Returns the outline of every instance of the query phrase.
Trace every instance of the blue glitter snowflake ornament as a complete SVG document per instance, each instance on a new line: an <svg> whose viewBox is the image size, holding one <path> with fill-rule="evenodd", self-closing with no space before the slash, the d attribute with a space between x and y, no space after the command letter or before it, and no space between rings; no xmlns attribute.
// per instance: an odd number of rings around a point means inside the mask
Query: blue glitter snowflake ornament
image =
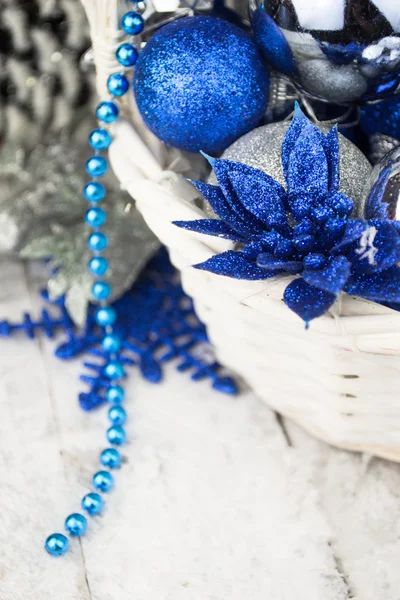
<svg viewBox="0 0 400 600"><path fill-rule="evenodd" d="M231 250L217 255L194 267L238 279L255 280L267 279L283 273L297 276L287 287L284 294L284 302L308 324L313 319L322 315L330 308L341 291L377 302L400 302L400 237L393 222L382 219L367 220L352 218L353 201L339 191L339 141L336 127L325 135L305 117L297 106L294 118L283 142L281 155L286 189L264 172L240 163L223 160L211 160L219 186L193 182L222 220L210 219L174 223L180 227L196 232L228 239L241 244L242 250Z"/></svg>
<svg viewBox="0 0 400 600"><path fill-rule="evenodd" d="M237 393L237 385L216 360L208 340L205 327L196 316L192 300L183 292L179 277L169 261L166 251L162 249L148 264L130 291L113 304L117 317L115 332L121 341L121 346L115 357L125 371L127 367L136 366L143 378L152 383L160 383L163 377L163 365L175 361L178 372L190 372L192 381L208 379L214 389L220 392L233 395ZM40 333L51 339L59 333L65 333L54 354L60 359L69 360L81 355L91 356L83 364L86 372L79 377L90 388L78 396L81 409L88 411L103 405L112 383L106 372L106 366L109 362L109 355L101 346L102 332L96 322L96 306L90 306L85 326L80 330L72 320L65 306L65 297L50 302L47 292L42 292L42 296L48 307L42 310L41 317L35 319L26 313L20 323L0 322L0 337L8 337L21 332L32 340Z"/></svg>

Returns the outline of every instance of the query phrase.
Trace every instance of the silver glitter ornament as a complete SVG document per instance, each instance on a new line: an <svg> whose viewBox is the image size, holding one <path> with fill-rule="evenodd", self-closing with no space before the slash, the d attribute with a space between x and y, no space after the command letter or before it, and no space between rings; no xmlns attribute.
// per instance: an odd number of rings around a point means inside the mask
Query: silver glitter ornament
<svg viewBox="0 0 400 600"><path fill-rule="evenodd" d="M92 254L86 246L90 231L89 227L81 222L68 227L54 226L51 233L30 241L20 252L20 256L25 259L41 259L52 257L49 267L52 274L48 283L48 290L52 300L66 294L66 306L71 316L80 327L85 323L88 304L91 299L91 288L93 284L93 276L88 272L87 265ZM109 280L113 291L111 302L130 288L141 270L153 254L159 247L159 243L127 196L119 191L109 191L105 205L108 217L104 230L108 240L107 250L103 253L110 263L110 275Z"/></svg>
<svg viewBox="0 0 400 600"><path fill-rule="evenodd" d="M258 128L243 136L233 144L223 153L222 158L237 162L240 162L265 172L286 188L281 160L281 147L290 123L286 122L277 122ZM359 213L359 208L364 196L365 181L370 176L372 168L368 160L358 148L343 136L339 134L340 158L340 190L353 200L355 207L355 214ZM217 181L213 172L209 179L209 183L216 185ZM328 127L320 127L325 132L329 131ZM211 211L208 206L207 212Z"/></svg>
<svg viewBox="0 0 400 600"><path fill-rule="evenodd" d="M383 158L380 163L376 165L367 181L365 188L364 200L362 210L362 216L368 219L388 217L391 220L400 220L400 146L397 146L386 155ZM374 188L380 179L386 181L382 196L378 202L373 192ZM387 179L384 174L388 174Z"/></svg>

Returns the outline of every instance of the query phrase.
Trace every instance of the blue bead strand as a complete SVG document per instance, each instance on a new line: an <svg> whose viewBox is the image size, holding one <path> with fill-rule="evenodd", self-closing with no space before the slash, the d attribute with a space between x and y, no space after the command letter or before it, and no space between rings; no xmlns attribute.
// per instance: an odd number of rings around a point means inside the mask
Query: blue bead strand
<svg viewBox="0 0 400 600"><path fill-rule="evenodd" d="M107 80L107 88L111 98L100 102L95 110L99 125L89 135L89 145L94 150L93 155L86 161L85 170L91 179L83 188L83 196L91 205L85 216L85 223L94 230L88 237L87 247L93 254L87 265L89 272L96 278L103 278L109 270L108 259L101 255L108 247L108 236L100 230L107 221L106 210L96 205L106 199L106 187L96 179L107 174L108 168L108 160L100 154L109 148L112 142L112 135L107 128L118 120L121 111L116 101L128 92L130 85L126 71L136 63L138 55L134 37L144 30L144 21L141 15L147 6L145 0L128 0L134 9L122 16L121 27L130 37L118 46L115 57L122 68L121 72L112 74ZM96 323L104 332L102 347L109 357L103 374L111 381L106 393L107 400L111 406L107 415L111 424L106 433L108 441L114 446L120 446L126 442L126 433L122 426L127 420L126 411L120 406L125 398L125 391L115 383L126 376L123 365L119 360L119 353L121 349L121 341L113 329L117 316L114 308L105 304L112 294L112 287L107 281L100 279L92 283L92 299L100 304L95 315ZM106 493L114 487L114 478L108 471L100 470L93 475L92 484L96 492L91 492L84 496L81 502L82 509L91 517L102 513L104 505L101 495L97 492ZM64 525L66 532L72 537L79 537L85 534L87 527L87 518L80 513L72 513L66 519ZM62 556L67 552L69 545L68 538L60 533L53 533L46 539L45 548L51 556ZM112 470L120 467L122 462L121 454L115 447L104 449L100 455L100 462L102 466Z"/></svg>

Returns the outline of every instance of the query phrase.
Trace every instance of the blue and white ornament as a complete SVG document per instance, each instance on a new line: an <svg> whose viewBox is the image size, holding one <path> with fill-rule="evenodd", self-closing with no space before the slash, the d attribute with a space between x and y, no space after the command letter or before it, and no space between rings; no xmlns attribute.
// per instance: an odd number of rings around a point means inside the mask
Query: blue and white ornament
<svg viewBox="0 0 400 600"><path fill-rule="evenodd" d="M260 122L267 106L269 91L269 73L256 46L247 34L237 27L222 20L206 16L183 18L163 27L148 43L140 54L136 66L134 77L134 92L139 110L146 124L153 133L168 145L192 152L220 153L242 135L257 126Z"/></svg>
<svg viewBox="0 0 400 600"><path fill-rule="evenodd" d="M248 0L255 38L268 62L275 70L293 80L301 91L314 98L338 104L360 103L379 100L400 92L400 3L381 0L365 0L361 2L350 0L321 0L314 2L307 0Z"/></svg>

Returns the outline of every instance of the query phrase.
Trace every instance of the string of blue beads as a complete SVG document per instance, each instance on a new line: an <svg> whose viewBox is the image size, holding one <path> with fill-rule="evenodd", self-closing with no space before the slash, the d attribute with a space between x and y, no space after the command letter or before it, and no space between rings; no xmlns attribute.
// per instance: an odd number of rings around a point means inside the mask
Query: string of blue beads
<svg viewBox="0 0 400 600"><path fill-rule="evenodd" d="M92 485L96 492L90 492L82 498L81 507L90 517L102 513L104 503L101 494L109 492L114 486L114 476L108 471L120 468L123 459L117 448L126 442L126 433L123 427L127 419L127 413L121 405L125 399L125 393L119 382L126 375L123 366L117 359L121 346L121 339L112 331L117 317L114 307L106 305L112 293L112 287L105 279L109 270L109 261L100 254L108 248L108 236L100 230L107 221L107 214L105 209L98 205L106 199L106 187L96 179L106 175L108 168L108 160L99 153L108 149L112 142L112 136L107 127L118 119L120 110L116 100L126 94L130 86L126 71L134 66L138 57L138 52L134 44L134 36L138 35L144 30L144 21L141 14L147 6L144 0L129 0L134 8L122 17L121 25L124 32L130 36L129 41L121 43L116 51L116 57L122 68L122 72L113 74L108 79L107 86L110 98L99 103L95 112L100 125L89 134L89 144L95 153L86 161L86 171L91 179L84 187L83 196L91 204L85 215L85 222L94 231L88 236L87 246L93 255L88 264L88 270L96 278L91 289L93 300L99 304L96 314L96 322L104 331L102 346L109 358L103 374L111 381L106 394L107 401L111 404L108 414L110 425L106 433L107 440L113 446L103 450L100 455L100 464L109 470L102 469L95 473L92 479ZM85 534L88 524L86 516L80 513L72 513L66 519L64 525L67 534L73 537L80 537ZM67 552L69 545L68 537L61 533L53 533L46 539L45 548L51 556L62 556Z"/></svg>

